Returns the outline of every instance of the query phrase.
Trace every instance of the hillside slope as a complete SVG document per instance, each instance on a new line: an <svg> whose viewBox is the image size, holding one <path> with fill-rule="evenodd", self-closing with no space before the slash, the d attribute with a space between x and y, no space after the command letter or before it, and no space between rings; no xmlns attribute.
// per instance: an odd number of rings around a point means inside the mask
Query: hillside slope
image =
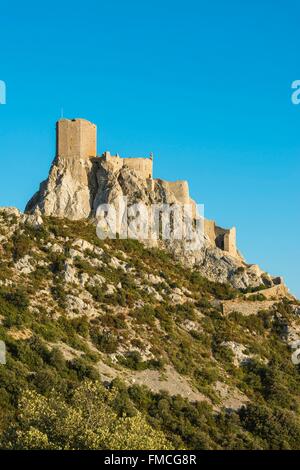
<svg viewBox="0 0 300 470"><path fill-rule="evenodd" d="M289 344L300 337L300 304L280 286L240 289L207 280L193 268L188 268L175 260L170 253L154 248L148 248L134 240L99 240L91 222L22 215L15 209L0 209L0 339L6 342L7 364L0 366L0 427L2 447L35 448L166 448L217 449L248 448L300 448L299 394L300 390L299 366L292 364ZM83 408L87 400L92 400L95 409L103 411L84 440L78 438L78 430L88 408ZM112 440L98 435L100 419L115 425ZM132 439L121 440L118 429L127 430ZM46 408L53 419L50 424L40 410ZM143 433L150 436L144 441L139 437Z"/></svg>

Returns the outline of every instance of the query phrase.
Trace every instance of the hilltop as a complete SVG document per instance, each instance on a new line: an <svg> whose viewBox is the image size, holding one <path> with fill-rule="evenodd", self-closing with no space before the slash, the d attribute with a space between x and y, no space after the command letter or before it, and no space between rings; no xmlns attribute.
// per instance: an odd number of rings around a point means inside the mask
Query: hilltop
<svg viewBox="0 0 300 470"><path fill-rule="evenodd" d="M177 260L190 267L194 267L203 275L213 281L220 282L228 282L237 288L246 288L271 287L284 283L280 276L272 276L260 269L258 265L247 263L237 248L235 228L226 229L218 226L215 221L206 219L199 212L195 201L190 198L188 181L170 182L153 177L153 155L149 158L125 158L105 152L101 156L97 156L97 127L92 123L83 119L63 119L57 122L56 154L47 179L41 183L40 188L27 204L25 212L30 214L50 216L74 220L89 220L96 223L97 211L102 204L115 207L122 225L117 227L119 233L123 229L124 208L121 203L126 199L126 206L132 207L141 204L149 212L155 207L166 211L166 216L172 219L172 211L177 210L173 215L175 228L170 230L170 236L165 239L160 235L157 240L151 239L153 230L141 235L137 232L136 237L148 246L153 246L167 250L175 255ZM193 238L189 239L183 232L181 239L176 238L176 226L184 223L184 212L179 212L189 208L190 227L200 222L200 239L195 244ZM132 238L129 233L126 217L125 238Z"/></svg>
<svg viewBox="0 0 300 470"><path fill-rule="evenodd" d="M63 119L57 123L57 151L48 177L27 205L24 214L14 208L0 208L0 338L6 346L6 364L0 365L0 447L5 448L33 449L297 449L300 445L300 378L296 347L300 340L300 302L290 294L281 277L271 275L245 260L237 247L235 227L226 229L203 217L189 194L187 181L170 182L153 177L153 158L125 158L105 152L98 157L96 125L82 119ZM152 237L154 225L144 224L154 207L159 207L158 237ZM118 212L119 216L114 236L99 224ZM177 233L182 223L194 230L182 231L182 238L163 235ZM167 208L169 220L165 227L161 209ZM139 208L135 214L124 209L124 199L127 207ZM136 228L139 236L132 237L132 226ZM99 223L99 207L105 216ZM193 227L203 227L199 234Z"/></svg>
<svg viewBox="0 0 300 470"><path fill-rule="evenodd" d="M37 448L90 448L108 445L112 448L184 448L201 449L262 448L298 448L300 443L299 402L299 366L292 364L289 344L300 336L300 302L273 288L243 289L211 281L176 260L172 254L155 247L150 248L135 240L99 240L91 221L72 221L55 217L25 215L16 210L7 208L0 211L0 276L1 336L7 346L7 364L0 367L1 433L2 447ZM100 399L102 419L113 427L112 440L98 435L97 422L91 424L94 441L89 436L82 441L80 420L87 412L84 404L98 408ZM122 440L116 429L127 429L132 439ZM46 422L41 410L45 407L52 418ZM137 436L142 433L150 437L144 441Z"/></svg>

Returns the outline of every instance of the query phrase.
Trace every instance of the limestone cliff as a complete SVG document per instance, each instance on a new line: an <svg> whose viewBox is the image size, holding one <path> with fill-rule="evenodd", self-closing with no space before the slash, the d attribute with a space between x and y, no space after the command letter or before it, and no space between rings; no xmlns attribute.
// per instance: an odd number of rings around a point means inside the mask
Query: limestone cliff
<svg viewBox="0 0 300 470"><path fill-rule="evenodd" d="M48 179L41 184L39 190L28 203L25 211L30 214L36 214L40 213L47 216L64 217L71 220L94 219L99 204L106 203L117 204L120 196L125 196L130 204L141 202L148 206L155 204L181 204L190 202L194 208L195 203L189 197L183 182L179 182L174 191L174 184L158 179L145 179L134 169L126 165L116 165L114 157L106 159L97 157L91 158L70 155L66 157L58 155L53 162ZM203 275L212 280L222 282L230 282L234 287L239 288L257 287L263 285L270 287L279 282L279 278L273 279L269 274L262 272L257 265L248 265L239 254L233 256L214 244L206 232L201 249L195 250L187 250L187 242L181 241L144 241L150 244L154 244L167 249L175 254L176 258L191 266L196 266Z"/></svg>
<svg viewBox="0 0 300 470"><path fill-rule="evenodd" d="M79 159L75 157L59 157L53 162L48 179L42 182L38 191L29 202L25 210L27 212L34 212L38 207L44 215L52 215L58 217L66 217L72 220L84 219L90 216L92 203L92 189L94 186L91 180L93 174L92 167L92 160L84 159Z"/></svg>

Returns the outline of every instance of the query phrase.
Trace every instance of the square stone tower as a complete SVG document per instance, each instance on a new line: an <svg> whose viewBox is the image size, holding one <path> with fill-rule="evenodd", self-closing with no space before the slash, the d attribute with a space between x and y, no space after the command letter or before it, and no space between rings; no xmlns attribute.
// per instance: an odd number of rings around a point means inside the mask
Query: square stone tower
<svg viewBox="0 0 300 470"><path fill-rule="evenodd" d="M59 157L71 157L88 158L97 156L97 129L96 125L84 119L62 119L57 122L56 127L57 140L56 141L56 155Z"/></svg>

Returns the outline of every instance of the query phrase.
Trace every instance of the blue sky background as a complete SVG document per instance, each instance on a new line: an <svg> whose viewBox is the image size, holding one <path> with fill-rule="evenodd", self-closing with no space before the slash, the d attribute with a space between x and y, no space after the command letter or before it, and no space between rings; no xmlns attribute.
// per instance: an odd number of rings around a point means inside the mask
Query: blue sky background
<svg viewBox="0 0 300 470"><path fill-rule="evenodd" d="M54 127L63 106L65 117L85 117L99 126L99 153L107 149L125 156L142 156L155 152L155 176L172 180L189 179L192 198L205 205L207 217L216 219L223 226L237 225L238 244L247 261L257 263L273 274L282 274L292 291L300 297L300 225L299 221L300 121L300 106L291 105L291 82L300 78L300 5L298 1L248 0L183 1L165 0L65 1L38 2L37 1L1 3L0 56L0 79L7 82L7 104L0 107L0 205L12 205L23 209L27 201L47 174L54 155Z"/></svg>

